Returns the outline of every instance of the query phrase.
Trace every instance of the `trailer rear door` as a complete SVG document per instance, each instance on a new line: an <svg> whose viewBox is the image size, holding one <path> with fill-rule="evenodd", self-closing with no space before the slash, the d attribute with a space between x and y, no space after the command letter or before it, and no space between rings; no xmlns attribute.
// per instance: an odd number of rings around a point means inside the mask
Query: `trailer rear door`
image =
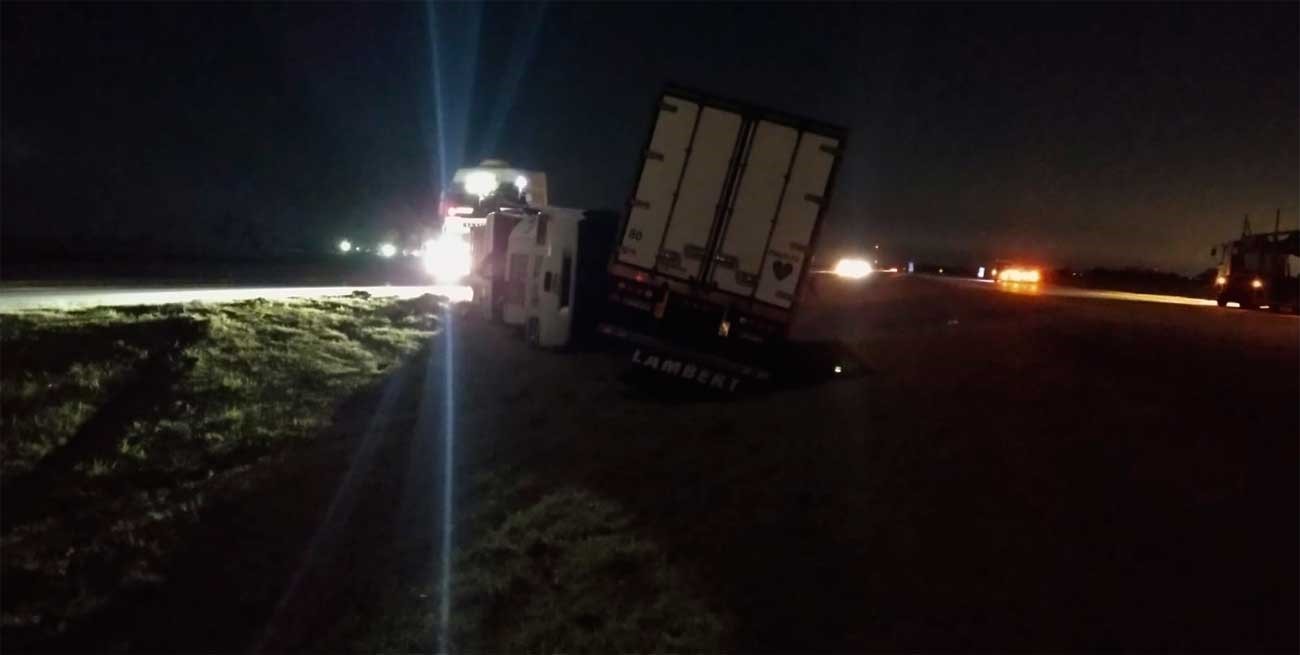
<svg viewBox="0 0 1300 655"><path fill-rule="evenodd" d="M769 239L757 286L756 299L789 309L793 304L798 283L811 255L811 243L823 205L826 201L831 175L841 146L837 139L805 131L800 138L776 220Z"/></svg>
<svg viewBox="0 0 1300 655"><path fill-rule="evenodd" d="M729 221L716 255L712 279L719 289L746 296L753 296L757 287L768 237L775 221L799 139L799 132L793 128L766 121L758 121L748 148Z"/></svg>
<svg viewBox="0 0 1300 655"><path fill-rule="evenodd" d="M628 221L618 250L618 261L645 269L654 268L658 255L659 246L663 239L683 169L685 165L700 108L698 104L677 97L663 96L649 146L645 153L640 178L631 204Z"/></svg>
<svg viewBox="0 0 1300 655"><path fill-rule="evenodd" d="M721 205L725 202L724 193L742 123L741 115L706 106L702 110L676 200L659 254L657 270L667 275L690 280L699 278L706 263L710 260L709 241Z"/></svg>

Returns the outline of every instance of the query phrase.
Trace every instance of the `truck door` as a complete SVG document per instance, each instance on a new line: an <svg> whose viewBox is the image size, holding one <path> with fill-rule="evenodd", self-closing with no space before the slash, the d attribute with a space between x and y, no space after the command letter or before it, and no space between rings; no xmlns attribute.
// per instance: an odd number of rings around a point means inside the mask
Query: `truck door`
<svg viewBox="0 0 1300 655"><path fill-rule="evenodd" d="M787 182L760 268L755 298L787 309L793 305L799 280L811 254L811 243L822 205L826 202L829 182L840 150L838 139L810 132L803 132L799 140Z"/></svg>
<svg viewBox="0 0 1300 655"><path fill-rule="evenodd" d="M618 250L618 261L645 269L654 268L665 232L680 178L685 165L700 108L698 104L677 97L663 96L649 146L644 155L640 177L630 208L628 220Z"/></svg>
<svg viewBox="0 0 1300 655"><path fill-rule="evenodd" d="M669 217L665 236L658 255L657 270L667 275L689 280L697 279L711 256L708 250L710 237L721 205L725 203L724 194L737 140L742 126L742 118L738 114L706 106L701 112L675 202Z"/></svg>
<svg viewBox="0 0 1300 655"><path fill-rule="evenodd" d="M711 278L719 289L751 297L756 291L767 241L778 216L778 211L799 140L799 132L793 128L766 121L757 121L747 150L729 219L715 255Z"/></svg>

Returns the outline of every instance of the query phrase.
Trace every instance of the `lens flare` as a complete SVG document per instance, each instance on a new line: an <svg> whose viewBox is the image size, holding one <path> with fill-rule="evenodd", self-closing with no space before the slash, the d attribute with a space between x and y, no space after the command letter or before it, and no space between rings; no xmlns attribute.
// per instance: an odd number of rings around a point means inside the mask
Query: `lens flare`
<svg viewBox="0 0 1300 655"><path fill-rule="evenodd" d="M439 239L427 241L422 249L422 256L425 269L439 284L448 285L458 284L471 273L472 261L471 244L459 234L444 233Z"/></svg>

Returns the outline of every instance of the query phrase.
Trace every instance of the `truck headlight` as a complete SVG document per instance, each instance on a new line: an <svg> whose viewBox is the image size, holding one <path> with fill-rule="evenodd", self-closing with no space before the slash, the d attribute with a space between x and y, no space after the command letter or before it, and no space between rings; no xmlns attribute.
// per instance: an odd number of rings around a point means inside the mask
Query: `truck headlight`
<svg viewBox="0 0 1300 655"><path fill-rule="evenodd" d="M421 251L425 270L441 284L456 284L469 274L472 264L471 245L460 235L444 233L439 239L427 241Z"/></svg>
<svg viewBox="0 0 1300 655"><path fill-rule="evenodd" d="M1218 275L1215 280L1215 286L1224 286L1227 282L1227 278L1222 275Z"/></svg>
<svg viewBox="0 0 1300 655"><path fill-rule="evenodd" d="M1258 278L1256 278L1251 281L1251 287L1255 289L1259 289L1264 286L1262 280Z"/></svg>
<svg viewBox="0 0 1300 655"><path fill-rule="evenodd" d="M863 259L845 258L839 260L833 270L834 274L842 278L855 279L865 278L872 273L873 269L870 263Z"/></svg>
<svg viewBox="0 0 1300 655"><path fill-rule="evenodd" d="M464 179L464 187L466 192L478 196L482 198L492 193L497 189L498 181L495 174L487 171L475 171L466 175Z"/></svg>

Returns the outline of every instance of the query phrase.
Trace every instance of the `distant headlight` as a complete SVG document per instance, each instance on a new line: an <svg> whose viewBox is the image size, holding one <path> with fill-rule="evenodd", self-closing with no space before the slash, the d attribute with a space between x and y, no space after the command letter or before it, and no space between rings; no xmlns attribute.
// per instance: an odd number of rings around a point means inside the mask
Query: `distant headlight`
<svg viewBox="0 0 1300 655"><path fill-rule="evenodd" d="M871 264L865 260L849 258L845 258L838 261L832 272L836 275L840 277L852 279L861 279L871 274L873 270Z"/></svg>
<svg viewBox="0 0 1300 655"><path fill-rule="evenodd" d="M1255 289L1261 289L1264 285L1261 279L1256 278L1251 281L1251 287Z"/></svg>
<svg viewBox="0 0 1300 655"><path fill-rule="evenodd" d="M1222 275L1218 275L1215 280L1215 286L1224 286L1227 282L1227 278Z"/></svg>
<svg viewBox="0 0 1300 655"><path fill-rule="evenodd" d="M347 253L351 251L353 247L352 243L346 239L342 239L338 244L338 250L343 253Z"/></svg>
<svg viewBox="0 0 1300 655"><path fill-rule="evenodd" d="M387 258L391 258L397 253L397 249L395 245L388 243L384 243L379 247L378 254L382 257Z"/></svg>

